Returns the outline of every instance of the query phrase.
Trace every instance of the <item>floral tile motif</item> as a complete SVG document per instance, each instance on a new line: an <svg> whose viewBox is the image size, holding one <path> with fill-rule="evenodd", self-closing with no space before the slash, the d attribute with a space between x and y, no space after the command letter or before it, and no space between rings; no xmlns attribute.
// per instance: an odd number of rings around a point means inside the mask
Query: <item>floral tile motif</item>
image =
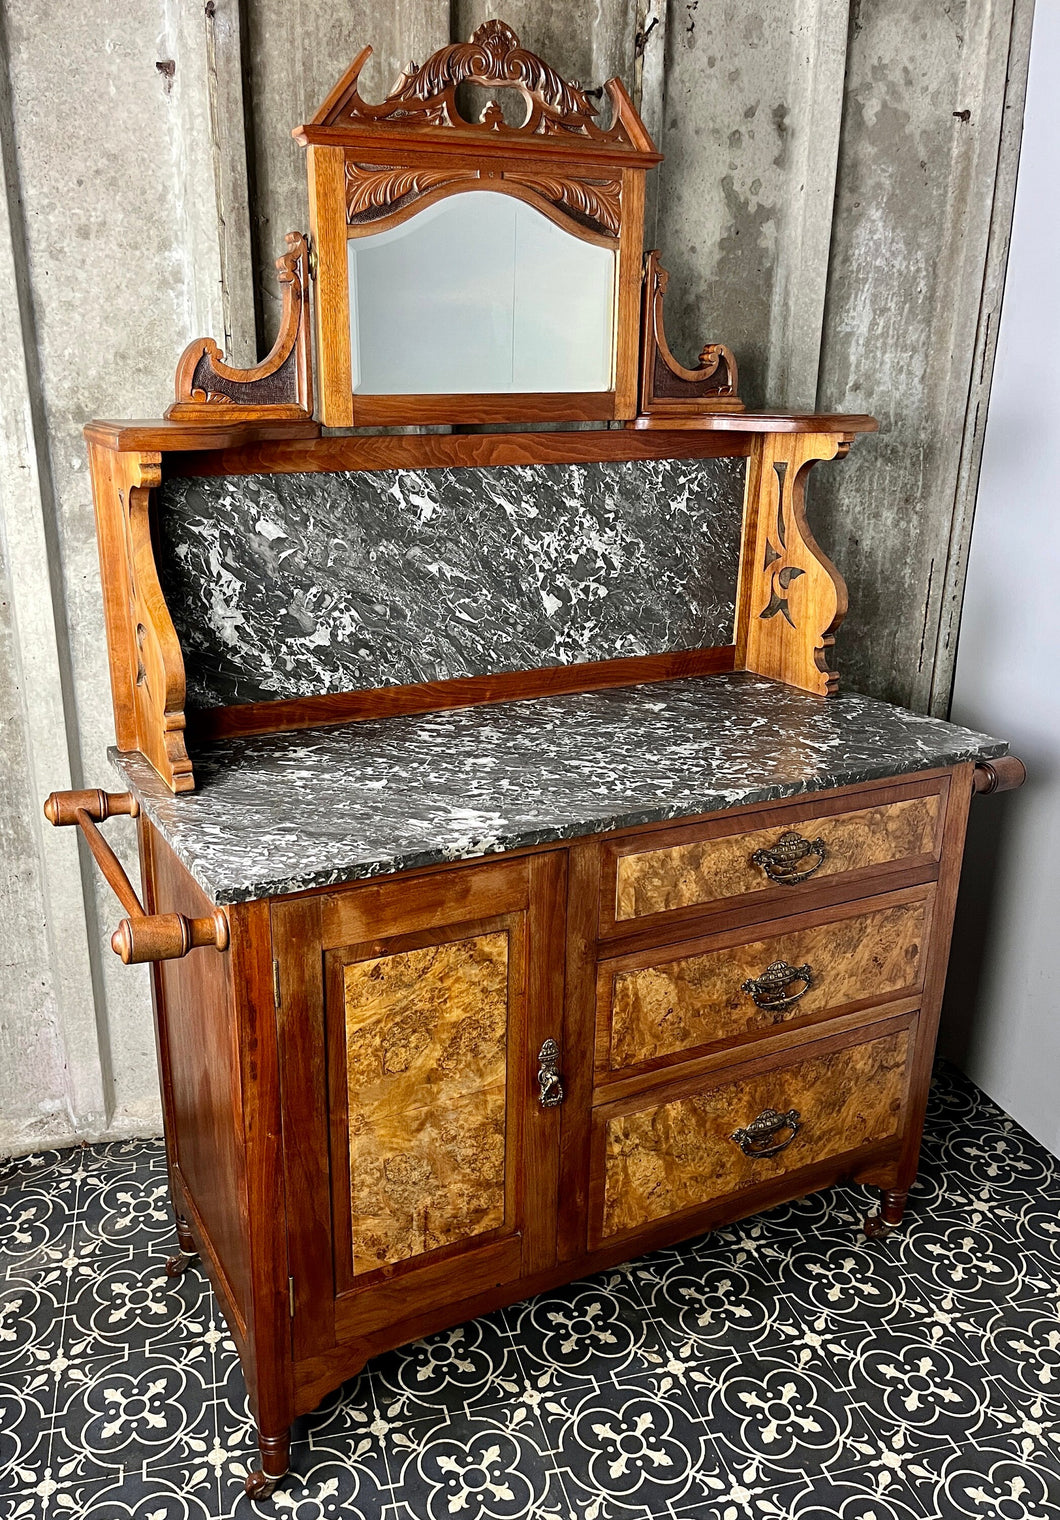
<svg viewBox="0 0 1060 1520"><path fill-rule="evenodd" d="M717 1260L648 1261L634 1265L633 1279L647 1309L671 1343L691 1342L702 1358L789 1342L797 1333L795 1317L773 1277L760 1260L746 1254L734 1253L735 1260L719 1251Z"/></svg>
<svg viewBox="0 0 1060 1520"><path fill-rule="evenodd" d="M0 1165L0 1520L254 1520L764 1520L1060 1520L1060 1164L960 1075L942 1066L932 1090L921 1171L903 1228L885 1241L868 1241L859 1227L876 1198L858 1186L832 1188L380 1356L293 1427L292 1474L268 1504L246 1499L242 1480L256 1460L255 1433L236 1351L204 1276L194 1264L179 1281L165 1278L164 1259L174 1246L163 1145L145 1140L48 1152Z"/></svg>
<svg viewBox="0 0 1060 1520"><path fill-rule="evenodd" d="M408 1417L428 1415L438 1410L462 1410L504 1402L516 1396L525 1381L503 1316L495 1314L446 1330L379 1356L372 1364L372 1380L381 1400Z"/></svg>
<svg viewBox="0 0 1060 1520"><path fill-rule="evenodd" d="M549 1392L577 1384L607 1382L660 1364L665 1349L658 1328L651 1323L628 1269L599 1275L516 1305L503 1313L530 1388Z"/></svg>
<svg viewBox="0 0 1060 1520"><path fill-rule="evenodd" d="M827 1356L804 1359L791 1354L770 1352L757 1356L735 1356L727 1366L711 1365L712 1387L700 1390L698 1397L703 1419L728 1470L736 1476L750 1459L765 1478L783 1484L813 1473L834 1473L858 1464L858 1443L864 1444L870 1433L863 1412L832 1373Z"/></svg>
<svg viewBox="0 0 1060 1520"><path fill-rule="evenodd" d="M940 1443L983 1439L1004 1432L1010 1425L1009 1400L990 1380L988 1367L976 1357L976 1349L955 1329L942 1335L932 1334L932 1326L917 1324L877 1328L842 1338L831 1347L838 1374L851 1398L864 1410L873 1435L888 1442L899 1436L901 1449L915 1452Z"/></svg>
<svg viewBox="0 0 1060 1520"><path fill-rule="evenodd" d="M924 1461L924 1476L914 1478L915 1491L925 1514L932 1520L1060 1520L1060 1466L1028 1458L1007 1442L967 1443L951 1453L939 1452Z"/></svg>
<svg viewBox="0 0 1060 1520"><path fill-rule="evenodd" d="M724 1472L693 1400L671 1376L664 1375L589 1389L572 1389L544 1402L542 1418L573 1514L594 1520L617 1515L647 1519L665 1506L693 1497L701 1498L725 1482Z"/></svg>

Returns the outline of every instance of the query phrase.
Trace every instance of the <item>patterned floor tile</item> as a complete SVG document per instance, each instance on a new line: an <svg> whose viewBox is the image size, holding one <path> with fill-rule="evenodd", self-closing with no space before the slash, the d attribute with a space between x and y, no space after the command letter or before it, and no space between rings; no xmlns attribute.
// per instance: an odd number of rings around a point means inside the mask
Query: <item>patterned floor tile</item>
<svg viewBox="0 0 1060 1520"><path fill-rule="evenodd" d="M399 1409L404 1416L412 1419L442 1410L460 1411L505 1402L517 1394L525 1381L504 1316L493 1314L447 1330L381 1355L372 1362L372 1380L380 1402Z"/></svg>
<svg viewBox="0 0 1060 1520"><path fill-rule="evenodd" d="M584 1383L606 1382L661 1364L665 1343L647 1313L633 1276L627 1271L602 1274L506 1309L503 1316L530 1388L552 1392Z"/></svg>
<svg viewBox="0 0 1060 1520"><path fill-rule="evenodd" d="M706 1498L724 1487L727 1477L691 1395L670 1375L663 1373L636 1379L622 1379L607 1387L569 1389L544 1402L541 1417L572 1513L587 1520L602 1520L615 1514L645 1520L670 1506Z"/></svg>
<svg viewBox="0 0 1060 1520"><path fill-rule="evenodd" d="M834 1474L859 1463L858 1443L866 1442L870 1431L860 1407L847 1394L825 1345L816 1354L798 1355L792 1350L735 1356L728 1364L707 1363L708 1382L696 1388L695 1398L727 1471L739 1479L750 1462L765 1479L782 1485L813 1474Z"/></svg>
<svg viewBox="0 0 1060 1520"><path fill-rule="evenodd" d="M391 1490L409 1514L429 1520L449 1520L456 1514L463 1520L522 1520L523 1516L568 1515L559 1477L548 1455L544 1432L534 1413L519 1403L508 1409L478 1411L389 1433L386 1450Z"/></svg>
<svg viewBox="0 0 1060 1520"><path fill-rule="evenodd" d="M759 1258L744 1258L739 1266L733 1263L727 1252L719 1251L717 1261L704 1254L698 1259L636 1263L632 1277L646 1308L671 1346L691 1341L700 1356L722 1356L740 1349L755 1349L788 1343L797 1333L797 1322L772 1275Z"/></svg>
<svg viewBox="0 0 1060 1520"><path fill-rule="evenodd" d="M876 1199L867 1189L838 1186L382 1356L293 1427L292 1474L271 1503L250 1503L242 1481L257 1455L238 1357L203 1274L194 1264L179 1281L164 1277L164 1260L174 1247L163 1145L144 1140L45 1153L0 1166L0 1520L216 1520L270 1515L304 1520L888 1520L1060 1520L1060 1165L960 1075L943 1066L932 1089L922 1167L903 1228L885 1241L868 1241L859 1228Z"/></svg>
<svg viewBox="0 0 1060 1520"><path fill-rule="evenodd" d="M886 1441L901 1433L903 1450L919 1451L948 1442L956 1444L974 1437L984 1439L1006 1432L1010 1426L1010 1400L991 1383L987 1366L976 1357L975 1350L957 1330L935 1337L924 1324L879 1327L845 1336L831 1344L836 1374L852 1400L859 1406L875 1436Z"/></svg>
<svg viewBox="0 0 1060 1520"><path fill-rule="evenodd" d="M950 1454L939 1453L925 1459L923 1476L913 1475L913 1488L928 1520L1060 1520L1060 1467L1029 1459L1005 1442L968 1443Z"/></svg>

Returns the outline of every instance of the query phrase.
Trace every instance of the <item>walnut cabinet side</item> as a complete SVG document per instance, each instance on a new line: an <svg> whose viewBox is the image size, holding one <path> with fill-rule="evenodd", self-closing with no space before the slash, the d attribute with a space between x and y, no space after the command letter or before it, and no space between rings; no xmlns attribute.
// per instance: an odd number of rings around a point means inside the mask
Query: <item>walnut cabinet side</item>
<svg viewBox="0 0 1060 1520"><path fill-rule="evenodd" d="M871 1233L895 1226L915 1175L974 767L966 765L668 825L660 825L229 908L230 947L152 966L169 1162L181 1249L172 1272L200 1252L241 1355L263 1459L247 1489L266 1497L286 1471L290 1423L381 1351L657 1247L853 1176L885 1190ZM201 915L212 907L149 823L139 820L147 911ZM794 837L805 843L796 865L761 843ZM816 867L833 840L832 874Z"/></svg>

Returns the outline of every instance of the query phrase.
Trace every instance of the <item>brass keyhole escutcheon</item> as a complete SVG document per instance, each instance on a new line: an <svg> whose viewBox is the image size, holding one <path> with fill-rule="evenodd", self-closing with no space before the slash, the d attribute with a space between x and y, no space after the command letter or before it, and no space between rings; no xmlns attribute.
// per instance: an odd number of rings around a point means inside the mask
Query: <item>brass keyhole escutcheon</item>
<svg viewBox="0 0 1060 1520"><path fill-rule="evenodd" d="M564 1092L558 1068L559 1049L555 1041L549 1037L539 1050L537 1079L539 1084L539 1101L542 1107L549 1108L557 1106L563 1102Z"/></svg>

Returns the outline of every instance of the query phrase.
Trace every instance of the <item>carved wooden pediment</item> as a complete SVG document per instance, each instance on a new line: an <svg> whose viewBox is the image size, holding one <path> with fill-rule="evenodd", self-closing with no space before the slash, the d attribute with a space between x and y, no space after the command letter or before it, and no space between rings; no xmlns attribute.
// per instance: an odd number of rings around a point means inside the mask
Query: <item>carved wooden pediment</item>
<svg viewBox="0 0 1060 1520"><path fill-rule="evenodd" d="M523 45L511 27L497 18L483 23L468 42L447 45L431 55L423 65L409 64L384 101L373 106L359 95L358 80L372 49L365 46L308 125L295 132L303 143L325 140L319 130L384 125L415 130L439 128L500 137L535 136L569 141L582 148L589 144L654 154L653 144L620 81L611 79L605 87L614 111L610 127L598 125L599 108L577 82L565 80L553 67ZM457 88L464 83L518 92L527 104L526 117L516 125L507 121L498 101L489 101L478 121L468 121L457 104Z"/></svg>

